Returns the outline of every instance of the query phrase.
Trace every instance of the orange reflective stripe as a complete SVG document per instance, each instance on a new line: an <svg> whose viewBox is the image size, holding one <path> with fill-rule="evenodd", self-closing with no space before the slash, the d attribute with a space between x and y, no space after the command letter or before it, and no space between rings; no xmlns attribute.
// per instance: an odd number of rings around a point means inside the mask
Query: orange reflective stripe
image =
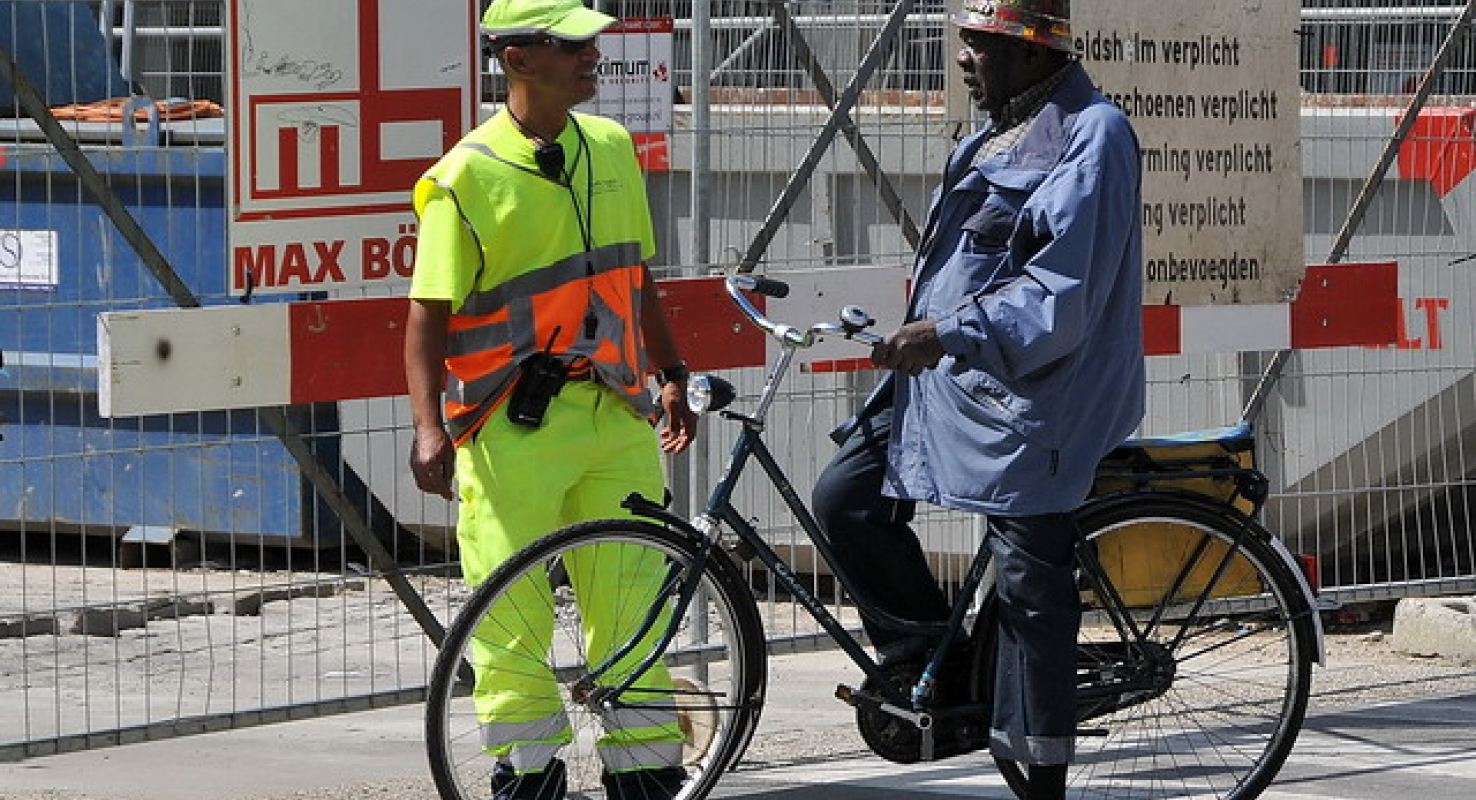
<svg viewBox="0 0 1476 800"><path fill-rule="evenodd" d="M452 332L457 332L488 324L505 323L508 319L508 311L503 308L492 313L477 315L452 314L449 321L448 330Z"/></svg>
<svg viewBox="0 0 1476 800"><path fill-rule="evenodd" d="M474 351L467 354L446 358L448 368L455 376L484 376L489 375L513 363L511 345L506 345L494 348Z"/></svg>

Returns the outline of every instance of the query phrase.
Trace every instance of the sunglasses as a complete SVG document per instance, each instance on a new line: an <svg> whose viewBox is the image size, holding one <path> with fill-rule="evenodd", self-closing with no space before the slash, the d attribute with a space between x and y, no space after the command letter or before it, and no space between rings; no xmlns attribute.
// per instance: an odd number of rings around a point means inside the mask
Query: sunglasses
<svg viewBox="0 0 1476 800"><path fill-rule="evenodd" d="M515 46L521 47L544 46L556 47L565 54L576 55L581 53L594 44L595 39L571 40L548 35L535 37L511 37L491 42L492 47L497 50Z"/></svg>

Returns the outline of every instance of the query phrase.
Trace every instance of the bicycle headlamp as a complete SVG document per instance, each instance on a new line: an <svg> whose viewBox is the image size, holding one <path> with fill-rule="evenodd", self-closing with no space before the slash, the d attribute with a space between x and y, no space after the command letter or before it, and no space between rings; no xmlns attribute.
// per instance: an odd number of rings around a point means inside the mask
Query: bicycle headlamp
<svg viewBox="0 0 1476 800"><path fill-rule="evenodd" d="M686 395L688 407L694 412L700 414L718 411L728 406L736 397L736 391L732 384L721 378L707 374L692 377L688 383Z"/></svg>

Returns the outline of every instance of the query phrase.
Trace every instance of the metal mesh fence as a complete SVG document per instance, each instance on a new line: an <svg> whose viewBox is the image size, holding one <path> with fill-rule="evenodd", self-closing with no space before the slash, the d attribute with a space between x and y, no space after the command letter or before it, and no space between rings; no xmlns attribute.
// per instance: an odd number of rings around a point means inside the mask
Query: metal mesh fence
<svg viewBox="0 0 1476 800"><path fill-rule="evenodd" d="M1466 511L1471 467L1465 456L1470 415L1471 325L1468 277L1473 244L1470 149L1476 51L1466 3L1434 3L1396 9L1377 3L1317 3L1303 13L1303 136L1305 237L1308 260L1395 261L1400 266L1401 340L1391 349L1296 352L1262 423L1264 465L1279 493L1268 509L1268 522L1295 550L1320 556L1323 582L1333 596L1348 600L1467 590L1473 585L1473 539ZM1405 122L1408 134L1392 138Z"/></svg>
<svg viewBox="0 0 1476 800"><path fill-rule="evenodd" d="M0 3L0 45L52 113L64 138L50 138L6 80L0 99L0 354L0 673L0 749L34 753L169 735L398 700L422 685L435 649L361 549L347 546L343 525L307 483L269 418L255 411L215 411L105 420L98 415L96 316L101 311L164 307L175 303L99 199L103 196L137 224L200 305L235 303L225 292L225 163L219 2ZM345 409L329 406L293 409L282 416L393 551L408 565L444 563L420 539L401 533L344 457ZM444 578L415 577L426 600L446 612L461 586ZM101 178L89 183L66 158L72 147Z"/></svg>
<svg viewBox="0 0 1476 800"><path fill-rule="evenodd" d="M401 398L299 408L105 419L97 415L96 314L176 304L55 142L8 92L0 96L0 599L0 755L31 754L410 701L417 698L435 649L404 598L408 589L444 624L464 594L450 549L452 508L417 493L404 468L410 414ZM955 52L940 1L919 2L894 21L895 4L871 0L711 2L697 21L690 2L610 1L601 6L620 17L674 17L674 101L669 170L649 174L661 277L696 276L745 265L756 252L768 274L909 264L913 252L904 217L919 225L953 137L969 121L950 117L942 89ZM1470 469L1465 454L1472 422L1471 227L1472 40L1467 34L1436 76L1419 115L1338 259L1399 261L1405 329L1393 349L1294 352L1257 421L1261 462L1276 491L1264 519L1296 551L1318 555L1327 596L1350 601L1471 588L1475 545L1466 516ZM201 305L235 304L225 287L225 116L221 69L223 4L217 0L0 3L0 42L116 197ZM1306 3L1302 21L1304 206L1308 260L1328 255L1465 4ZM1153 358L1147 435L1216 426L1238 419L1271 354ZM875 373L795 373L768 433L795 486L808 487L833 450L825 436L877 379ZM734 500L851 623L856 619L775 495L751 475ZM940 511L923 514L919 525L944 581L952 582L979 540L978 519ZM717 422L695 454L668 465L681 503L702 497L733 436ZM754 579L772 630L809 633L815 629L760 576ZM183 120L99 101L136 96L203 104ZM846 118L833 120L829 108L858 74L882 32L886 41ZM336 503L352 506L384 553L368 552L347 533ZM306 480L299 440L339 495ZM731 375L749 398L765 377L756 367ZM32 14L46 14L39 42L16 35ZM828 125L834 144L815 150Z"/></svg>

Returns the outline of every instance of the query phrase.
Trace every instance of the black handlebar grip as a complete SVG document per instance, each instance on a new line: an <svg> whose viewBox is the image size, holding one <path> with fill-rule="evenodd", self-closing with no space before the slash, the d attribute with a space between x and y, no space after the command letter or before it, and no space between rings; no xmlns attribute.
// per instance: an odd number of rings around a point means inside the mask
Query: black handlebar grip
<svg viewBox="0 0 1476 800"><path fill-rule="evenodd" d="M789 292L789 285L785 282L768 278L758 277L753 279L754 283L751 290L755 292L769 297L778 298L786 298Z"/></svg>

